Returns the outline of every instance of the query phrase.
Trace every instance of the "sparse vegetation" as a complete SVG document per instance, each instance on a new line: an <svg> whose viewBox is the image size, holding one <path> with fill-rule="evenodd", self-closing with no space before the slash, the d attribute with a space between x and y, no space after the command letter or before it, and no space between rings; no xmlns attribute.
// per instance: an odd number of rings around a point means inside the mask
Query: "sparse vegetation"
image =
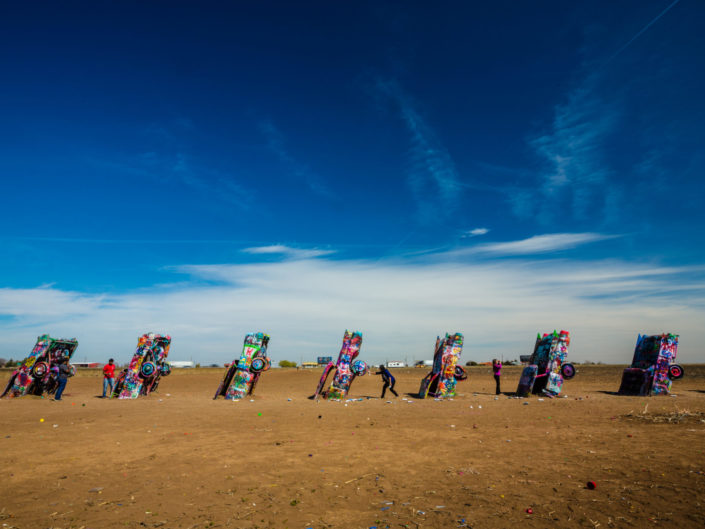
<svg viewBox="0 0 705 529"><path fill-rule="evenodd" d="M290 361L286 360L282 360L277 364L282 368L290 368L297 367L297 363L295 362Z"/></svg>
<svg viewBox="0 0 705 529"><path fill-rule="evenodd" d="M632 411L622 417L627 419L638 420L655 423L671 423L696 422L705 423L705 412L696 411L692 412L687 409L682 409L676 408L676 410L668 412L652 413L648 413L648 403L642 411L636 413Z"/></svg>

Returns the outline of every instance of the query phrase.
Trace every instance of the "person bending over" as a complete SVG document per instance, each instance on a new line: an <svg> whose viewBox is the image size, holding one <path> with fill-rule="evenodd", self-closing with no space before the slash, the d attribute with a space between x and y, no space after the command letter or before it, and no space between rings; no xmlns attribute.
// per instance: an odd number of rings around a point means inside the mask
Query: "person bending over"
<svg viewBox="0 0 705 529"><path fill-rule="evenodd" d="M58 386L53 400L58 401L62 400L62 395L64 390L67 383L68 377L70 373L70 369L68 365L68 358L64 357L59 361L58 370Z"/></svg>
<svg viewBox="0 0 705 529"><path fill-rule="evenodd" d="M385 398L386 389L389 388L392 393L398 398L398 394L394 389L395 382L395 378L384 365L379 365L379 371L374 374L382 376L383 384L381 398Z"/></svg>

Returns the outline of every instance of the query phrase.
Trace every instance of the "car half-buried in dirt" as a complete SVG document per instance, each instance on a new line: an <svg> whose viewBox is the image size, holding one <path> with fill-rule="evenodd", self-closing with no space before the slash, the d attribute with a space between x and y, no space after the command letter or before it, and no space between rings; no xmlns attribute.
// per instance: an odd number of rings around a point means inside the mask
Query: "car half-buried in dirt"
<svg viewBox="0 0 705 529"><path fill-rule="evenodd" d="M270 368L272 362L266 355L267 348L270 337L263 333L259 332L247 334L244 341L243 349L239 358L233 361L228 368L216 392L214 400L223 395L226 400L237 400L253 394L257 383L262 373Z"/></svg>
<svg viewBox="0 0 705 529"><path fill-rule="evenodd" d="M431 371L422 380L418 395L421 399L430 396L437 398L450 398L455 396L457 381L467 380L466 371L458 363L463 347L463 337L462 333L446 334L444 338L437 337L434 353L434 358Z"/></svg>
<svg viewBox="0 0 705 529"><path fill-rule="evenodd" d="M668 395L671 389L672 381L682 378L684 374L684 370L680 365L675 363L679 336L669 333L665 334L649 336L639 334L632 363L630 367L624 370L619 392L622 395L638 395L642 396L657 395Z"/></svg>
<svg viewBox="0 0 705 529"><path fill-rule="evenodd" d="M127 399L134 399L142 395L147 395L156 390L161 377L169 375L171 371L171 366L166 360L168 355L171 341L171 337L152 333L142 335L139 339L137 348L128 367L119 374L110 398Z"/></svg>
<svg viewBox="0 0 705 529"><path fill-rule="evenodd" d="M345 330L342 347L336 363L330 362L325 366L316 390L312 398L318 399L320 397L330 400L343 400L347 395L350 389L352 383L357 376L363 376L369 372L369 368L365 362L360 360L355 360L359 353L362 341L362 334L358 332L352 332ZM331 373L334 373L333 380L328 390L324 390L328 378Z"/></svg>
<svg viewBox="0 0 705 529"><path fill-rule="evenodd" d="M553 397L560 394L564 380L573 378L576 372L573 364L566 362L568 349L570 342L570 332L563 330L558 333L555 329L553 333L537 334L534 351L529 359L529 364L523 369L516 394L522 397L527 397L530 393Z"/></svg>
<svg viewBox="0 0 705 529"><path fill-rule="evenodd" d="M0 397L16 397L26 395L41 395L45 392L50 394L55 392L57 385L58 366L61 361L71 359L78 345L77 339L55 339L46 334L38 337L36 344L30 354L23 361L17 370L13 372L5 389ZM75 367L70 365L70 376L75 375Z"/></svg>

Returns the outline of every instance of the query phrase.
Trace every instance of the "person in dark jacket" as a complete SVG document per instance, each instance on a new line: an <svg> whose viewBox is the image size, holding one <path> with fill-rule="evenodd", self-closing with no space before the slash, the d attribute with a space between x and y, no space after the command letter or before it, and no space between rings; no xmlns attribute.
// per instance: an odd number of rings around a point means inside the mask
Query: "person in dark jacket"
<svg viewBox="0 0 705 529"><path fill-rule="evenodd" d="M60 362L58 368L58 386L53 400L60 401L64 390L67 383L68 377L70 373L70 369L68 365L68 358L63 358Z"/></svg>
<svg viewBox="0 0 705 529"><path fill-rule="evenodd" d="M500 390L500 383L502 363L498 359L493 359L492 362L493 375L496 383L496 395L500 395L501 391Z"/></svg>
<svg viewBox="0 0 705 529"><path fill-rule="evenodd" d="M389 388L392 393L398 398L398 394L394 389L395 379L389 371L384 365L379 365L379 371L374 374L377 375L381 375L383 382L383 387L382 391L381 398L385 398L386 389Z"/></svg>

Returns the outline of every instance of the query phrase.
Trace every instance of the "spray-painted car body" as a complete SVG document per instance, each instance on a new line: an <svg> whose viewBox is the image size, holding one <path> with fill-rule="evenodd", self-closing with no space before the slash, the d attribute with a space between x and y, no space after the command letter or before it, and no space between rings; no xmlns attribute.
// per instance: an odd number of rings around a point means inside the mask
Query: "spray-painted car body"
<svg viewBox="0 0 705 529"><path fill-rule="evenodd" d="M369 368L365 362L361 360L354 360L359 354L362 341L362 334L358 332L351 332L346 330L344 335L342 347L336 363L330 362L325 366L314 396L316 399L320 397L330 400L341 400L346 397L350 389L352 383L357 376L363 376L369 372ZM333 379L328 390L324 390L328 378L331 373L334 373Z"/></svg>
<svg viewBox="0 0 705 529"><path fill-rule="evenodd" d="M667 334L647 336L639 334L636 345L632 365L624 370L620 388L618 394L647 396L652 395L666 395L670 393L672 381L682 378L684 371L682 367L675 363L679 336L668 333Z"/></svg>
<svg viewBox="0 0 705 529"><path fill-rule="evenodd" d="M538 334L536 340L534 350L529 360L529 365L523 369L516 395L524 397L531 393L542 394L551 397L559 395L562 390L564 380L572 378L575 374L575 369L573 365L567 362L567 354L570 343L570 332L562 330L559 334L555 329L554 333Z"/></svg>
<svg viewBox="0 0 705 529"><path fill-rule="evenodd" d="M437 337L435 348L432 370L423 378L419 391L419 397L424 398L431 396L438 398L447 398L455 396L457 381L467 379L466 371L458 363L463 347L463 337L462 333L446 334L444 338Z"/></svg>
<svg viewBox="0 0 705 529"><path fill-rule="evenodd" d="M160 380L161 376L166 376L170 374L171 368L166 360L170 349L171 337L153 333L149 333L141 336L138 340L137 348L127 369L123 370L117 378L111 398L126 399L135 399L142 395L147 395L156 390Z"/></svg>
<svg viewBox="0 0 705 529"><path fill-rule="evenodd" d="M58 365L61 360L66 359L70 360L78 345L77 339L55 339L46 334L39 337L31 353L25 358L20 366L13 373L5 389L0 397L15 397L27 395L41 395L45 392L52 393L56 390L57 385ZM75 373L75 367L70 365L71 370L70 377Z"/></svg>
<svg viewBox="0 0 705 529"><path fill-rule="evenodd" d="M266 353L270 337L263 333L259 332L247 334L245 338L242 352L239 358L230 364L216 392L214 399L223 396L228 400L237 400L253 394L257 383L262 373L270 368L271 362Z"/></svg>

